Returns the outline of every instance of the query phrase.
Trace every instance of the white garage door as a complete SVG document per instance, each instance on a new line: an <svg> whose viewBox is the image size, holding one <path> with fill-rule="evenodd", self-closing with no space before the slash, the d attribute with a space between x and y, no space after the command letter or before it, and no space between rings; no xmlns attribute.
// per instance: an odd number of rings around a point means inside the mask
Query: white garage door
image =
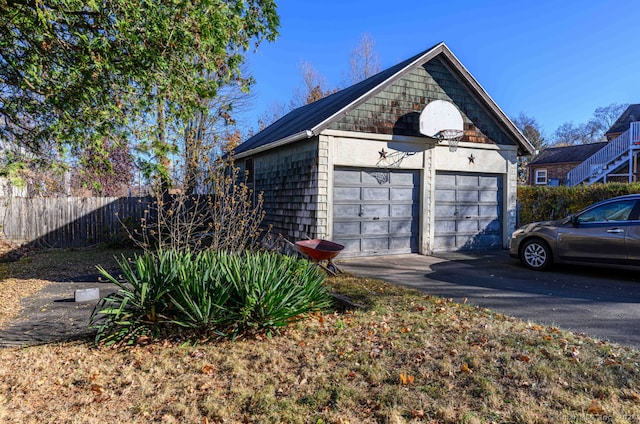
<svg viewBox="0 0 640 424"><path fill-rule="evenodd" d="M333 241L345 245L342 255L349 256L360 256L416 252L418 248L418 226L419 204L418 183L419 171L349 168L335 168L334 173L333 226Z"/></svg>
<svg viewBox="0 0 640 424"><path fill-rule="evenodd" d="M438 172L436 176L435 209L434 251L447 251L491 249L502 248L502 219L503 201L502 176L489 174Z"/></svg>

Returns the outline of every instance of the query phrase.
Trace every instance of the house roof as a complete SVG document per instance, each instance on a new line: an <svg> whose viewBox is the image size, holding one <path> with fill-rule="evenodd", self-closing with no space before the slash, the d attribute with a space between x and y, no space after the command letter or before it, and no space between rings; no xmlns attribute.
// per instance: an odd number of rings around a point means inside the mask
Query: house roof
<svg viewBox="0 0 640 424"><path fill-rule="evenodd" d="M503 125L508 133L519 146L521 151L532 154L535 149L453 54L444 43L439 43L429 49L360 82L319 100L293 110L283 117L244 142L235 149L236 157L240 157L295 141L315 136L341 117L344 113L354 108L410 71L436 57L444 57L457 73L479 97L493 114L497 121Z"/></svg>
<svg viewBox="0 0 640 424"><path fill-rule="evenodd" d="M636 122L640 121L640 104L633 104L628 107L614 123L611 127L605 134L613 134L622 133L629 129L631 122Z"/></svg>
<svg viewBox="0 0 640 424"><path fill-rule="evenodd" d="M558 147L551 147L544 150L528 164L529 166L534 165L565 163L578 163L582 162L594 154L605 146L608 142L599 142L595 143Z"/></svg>

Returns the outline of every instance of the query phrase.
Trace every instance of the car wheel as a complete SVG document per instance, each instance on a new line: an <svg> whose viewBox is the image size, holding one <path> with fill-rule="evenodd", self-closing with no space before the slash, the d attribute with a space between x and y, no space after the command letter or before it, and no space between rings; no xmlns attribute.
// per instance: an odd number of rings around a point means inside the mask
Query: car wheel
<svg viewBox="0 0 640 424"><path fill-rule="evenodd" d="M530 239L524 243L520 251L520 258L524 265L533 270L546 270L552 265L553 259L551 250L547 243L540 239Z"/></svg>

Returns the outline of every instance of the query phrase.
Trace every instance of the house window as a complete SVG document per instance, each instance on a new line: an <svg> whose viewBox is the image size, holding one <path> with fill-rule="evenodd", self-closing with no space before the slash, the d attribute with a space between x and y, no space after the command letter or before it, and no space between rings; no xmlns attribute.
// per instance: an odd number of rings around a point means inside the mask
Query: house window
<svg viewBox="0 0 640 424"><path fill-rule="evenodd" d="M547 170L545 169L539 169L535 171L535 184L538 185L546 185L547 183Z"/></svg>

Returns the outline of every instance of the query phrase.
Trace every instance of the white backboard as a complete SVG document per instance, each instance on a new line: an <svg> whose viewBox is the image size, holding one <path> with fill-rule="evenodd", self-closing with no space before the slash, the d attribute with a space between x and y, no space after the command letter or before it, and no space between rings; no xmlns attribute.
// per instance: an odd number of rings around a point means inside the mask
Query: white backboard
<svg viewBox="0 0 640 424"><path fill-rule="evenodd" d="M429 137L436 138L439 132L443 130L456 130L463 131L463 118L457 107L453 103L443 100L434 100L427 104L420 115L420 133Z"/></svg>

